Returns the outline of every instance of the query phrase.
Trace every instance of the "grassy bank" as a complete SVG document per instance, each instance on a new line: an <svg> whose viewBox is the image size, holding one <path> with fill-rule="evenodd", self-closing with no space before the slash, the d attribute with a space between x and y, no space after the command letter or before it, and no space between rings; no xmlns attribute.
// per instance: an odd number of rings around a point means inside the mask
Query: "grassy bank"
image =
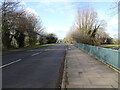
<svg viewBox="0 0 120 90"><path fill-rule="evenodd" d="M102 47L107 48L111 48L111 49L115 48L120 47L120 45L116 44L104 44L106 45L101 45Z"/></svg>
<svg viewBox="0 0 120 90"><path fill-rule="evenodd" d="M38 48L43 47L54 45L57 43L53 43L51 44L47 44L34 46L24 48L27 49L29 50Z"/></svg>

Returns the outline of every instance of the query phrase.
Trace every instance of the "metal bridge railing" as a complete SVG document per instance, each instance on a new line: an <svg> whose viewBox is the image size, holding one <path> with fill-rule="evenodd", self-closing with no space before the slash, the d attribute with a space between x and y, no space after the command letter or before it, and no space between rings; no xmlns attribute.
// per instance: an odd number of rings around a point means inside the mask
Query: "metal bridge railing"
<svg viewBox="0 0 120 90"><path fill-rule="evenodd" d="M94 56L107 63L120 70L120 50L115 50L107 48L93 46L85 44L75 43L74 45L77 47L82 49L88 52L88 53L93 55Z"/></svg>

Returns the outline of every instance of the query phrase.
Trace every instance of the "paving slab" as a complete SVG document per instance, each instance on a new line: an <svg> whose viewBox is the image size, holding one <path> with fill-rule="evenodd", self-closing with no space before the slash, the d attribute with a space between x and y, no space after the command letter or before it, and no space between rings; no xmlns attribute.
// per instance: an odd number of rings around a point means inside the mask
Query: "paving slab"
<svg viewBox="0 0 120 90"><path fill-rule="evenodd" d="M87 53L82 50L79 49L72 45L69 45L68 48L66 56L67 67L66 70L68 78L68 84L65 86L68 88L118 88L118 73L107 66L99 61L100 60L97 60L93 57L92 57Z"/></svg>

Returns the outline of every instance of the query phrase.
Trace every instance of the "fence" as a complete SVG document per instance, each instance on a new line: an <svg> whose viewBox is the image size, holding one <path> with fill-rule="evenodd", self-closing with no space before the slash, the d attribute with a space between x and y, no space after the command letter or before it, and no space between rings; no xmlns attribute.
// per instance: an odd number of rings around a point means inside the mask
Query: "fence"
<svg viewBox="0 0 120 90"><path fill-rule="evenodd" d="M120 70L120 50L114 50L107 48L93 46L85 44L74 43L76 44L73 44L77 47L82 49L88 52L88 53L93 55L103 61L107 63Z"/></svg>

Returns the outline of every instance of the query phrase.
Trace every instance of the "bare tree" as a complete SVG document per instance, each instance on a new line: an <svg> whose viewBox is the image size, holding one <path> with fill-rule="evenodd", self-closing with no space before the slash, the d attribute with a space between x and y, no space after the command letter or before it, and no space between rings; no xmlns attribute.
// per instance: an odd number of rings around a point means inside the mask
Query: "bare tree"
<svg viewBox="0 0 120 90"><path fill-rule="evenodd" d="M29 45L35 45L36 41L37 43L37 38L42 36L42 35L44 31L44 29L42 25L42 21L39 19L33 14L26 14L27 21L26 22L26 26L27 30L26 28L27 32L26 33L29 39Z"/></svg>
<svg viewBox="0 0 120 90"><path fill-rule="evenodd" d="M71 37L72 35L73 40L79 43L89 44L93 45L97 45L103 42L101 39L102 39L101 36L102 38L102 33L98 33L101 31L105 33L104 31L105 29L105 25L106 25L105 21L101 20L98 20L97 15L97 14L92 8L88 7L83 9L78 9L76 17L75 25L74 23L73 27L75 27L71 29L73 29L72 32Z"/></svg>

